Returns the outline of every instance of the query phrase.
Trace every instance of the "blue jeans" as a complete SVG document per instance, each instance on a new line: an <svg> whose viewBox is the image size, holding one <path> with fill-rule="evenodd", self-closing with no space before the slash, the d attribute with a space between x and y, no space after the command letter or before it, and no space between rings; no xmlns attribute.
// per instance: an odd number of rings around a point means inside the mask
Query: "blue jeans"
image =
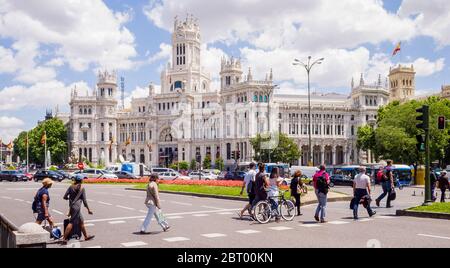
<svg viewBox="0 0 450 268"><path fill-rule="evenodd" d="M366 189L356 189L355 192L355 197L357 201L357 203L356 201L353 208L353 212L354 218L358 218L358 212L359 202L363 196L368 195L368 193ZM373 212L370 206L370 201L367 207L367 211L370 216L371 214L372 216Z"/></svg>
<svg viewBox="0 0 450 268"><path fill-rule="evenodd" d="M390 194L392 190L391 186L391 182L389 181L385 182L383 182L382 185L383 193L375 200L381 201L384 197L388 196L387 199L387 206L389 207L391 202L390 198Z"/></svg>
<svg viewBox="0 0 450 268"><path fill-rule="evenodd" d="M159 214L155 211L157 211L157 207L153 205L149 204L147 205L148 209L147 215L146 217L141 228L141 231L145 232L148 228L150 224L151 220L153 216L154 215L159 225L164 229L170 226L168 224L166 221L159 218Z"/></svg>
<svg viewBox="0 0 450 268"><path fill-rule="evenodd" d="M318 200L318 204L315 215L318 218L320 213L320 220L325 220L326 214L327 195L323 193L319 193L318 190L315 190L316 195Z"/></svg>

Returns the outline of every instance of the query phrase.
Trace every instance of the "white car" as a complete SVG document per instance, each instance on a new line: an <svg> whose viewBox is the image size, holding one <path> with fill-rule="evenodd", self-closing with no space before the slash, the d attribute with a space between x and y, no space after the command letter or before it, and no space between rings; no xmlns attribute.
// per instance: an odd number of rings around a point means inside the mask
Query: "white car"
<svg viewBox="0 0 450 268"><path fill-rule="evenodd" d="M116 175L113 173L105 170L95 169L84 169L86 170L74 172L71 177L73 178L76 176L74 175L81 174L84 178L91 179L118 179L117 175Z"/></svg>
<svg viewBox="0 0 450 268"><path fill-rule="evenodd" d="M185 176L177 172L161 172L163 173L159 173L159 179L164 180L190 180L191 178L187 176Z"/></svg>
<svg viewBox="0 0 450 268"><path fill-rule="evenodd" d="M217 176L215 175L210 175L212 174L196 171L189 173L189 177L194 180L216 180L217 178Z"/></svg>

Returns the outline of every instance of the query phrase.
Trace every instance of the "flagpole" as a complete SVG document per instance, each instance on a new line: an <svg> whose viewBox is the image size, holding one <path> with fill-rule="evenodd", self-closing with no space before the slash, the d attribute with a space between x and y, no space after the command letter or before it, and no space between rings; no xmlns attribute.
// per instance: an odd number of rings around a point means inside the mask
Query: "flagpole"
<svg viewBox="0 0 450 268"><path fill-rule="evenodd" d="M44 149L45 147L44 152L44 160L45 158L44 162L45 168L44 168L46 171L47 167L47 142L46 131L44 131L44 138L45 136L44 145L45 143L44 147L45 145Z"/></svg>
<svg viewBox="0 0 450 268"><path fill-rule="evenodd" d="M26 172L29 173L29 143L28 132L27 130L26 142L27 140L26 156L27 165L26 166Z"/></svg>

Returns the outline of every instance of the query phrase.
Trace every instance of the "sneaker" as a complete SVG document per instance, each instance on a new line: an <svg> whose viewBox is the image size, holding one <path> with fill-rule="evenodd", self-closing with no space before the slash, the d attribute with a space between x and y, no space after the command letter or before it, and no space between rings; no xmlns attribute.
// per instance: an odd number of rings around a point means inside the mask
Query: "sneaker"
<svg viewBox="0 0 450 268"><path fill-rule="evenodd" d="M376 203L377 207L380 207L380 200L376 200Z"/></svg>
<svg viewBox="0 0 450 268"><path fill-rule="evenodd" d="M323 219L319 222L322 223L327 223L327 221Z"/></svg>
<svg viewBox="0 0 450 268"><path fill-rule="evenodd" d="M167 232L170 228L170 226L168 226L162 229L164 230L162 231Z"/></svg>
<svg viewBox="0 0 450 268"><path fill-rule="evenodd" d="M356 217L353 217L354 220L358 220L360 218Z"/></svg>
<svg viewBox="0 0 450 268"><path fill-rule="evenodd" d="M385 207L387 208L392 208L394 206L390 205L388 206Z"/></svg>
<svg viewBox="0 0 450 268"><path fill-rule="evenodd" d="M376 213L378 212L374 211L368 216L373 217L375 214L376 216Z"/></svg>
<svg viewBox="0 0 450 268"><path fill-rule="evenodd" d="M314 216L314 217L317 222L321 222L320 221L318 216Z"/></svg>

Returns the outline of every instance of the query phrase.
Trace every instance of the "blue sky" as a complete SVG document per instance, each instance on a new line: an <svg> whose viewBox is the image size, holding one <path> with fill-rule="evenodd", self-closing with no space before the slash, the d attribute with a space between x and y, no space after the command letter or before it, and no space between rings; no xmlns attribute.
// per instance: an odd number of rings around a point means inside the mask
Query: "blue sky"
<svg viewBox="0 0 450 268"><path fill-rule="evenodd" d="M142 97L149 82L160 84L160 71L169 59L171 32L174 15L184 18L187 11L199 18L204 43L202 64L210 70L212 79L217 81L221 55L231 55L242 58L245 74L250 66L256 79L263 79L270 68L274 68L274 77L282 92L300 94L304 92L306 77L302 70L294 68L291 64L293 58L305 59L309 55L326 58L323 66L317 69L312 76L314 87L318 91L348 94L352 76L358 82L360 73L364 73L367 83L373 83L379 74L386 77L390 66L400 63L415 64L417 75L416 79L417 95L440 91L441 85L450 83L450 40L448 36L450 7L445 0L422 1L418 0L344 0L340 1L326 0L317 1L297 0L266 1L262 0L247 1L243 0L218 1L186 0L135 0L131 1L109 0L94 0L75 5L69 1L55 0L30 1L26 0L0 0L0 108L0 138L7 141L23 130L32 128L45 114L45 109L53 109L57 104L60 110L67 112L71 89L75 87L83 93L94 88L97 70L117 69L120 76L125 77L127 101L132 97ZM402 41L402 52L393 59L390 54L398 41Z"/></svg>

